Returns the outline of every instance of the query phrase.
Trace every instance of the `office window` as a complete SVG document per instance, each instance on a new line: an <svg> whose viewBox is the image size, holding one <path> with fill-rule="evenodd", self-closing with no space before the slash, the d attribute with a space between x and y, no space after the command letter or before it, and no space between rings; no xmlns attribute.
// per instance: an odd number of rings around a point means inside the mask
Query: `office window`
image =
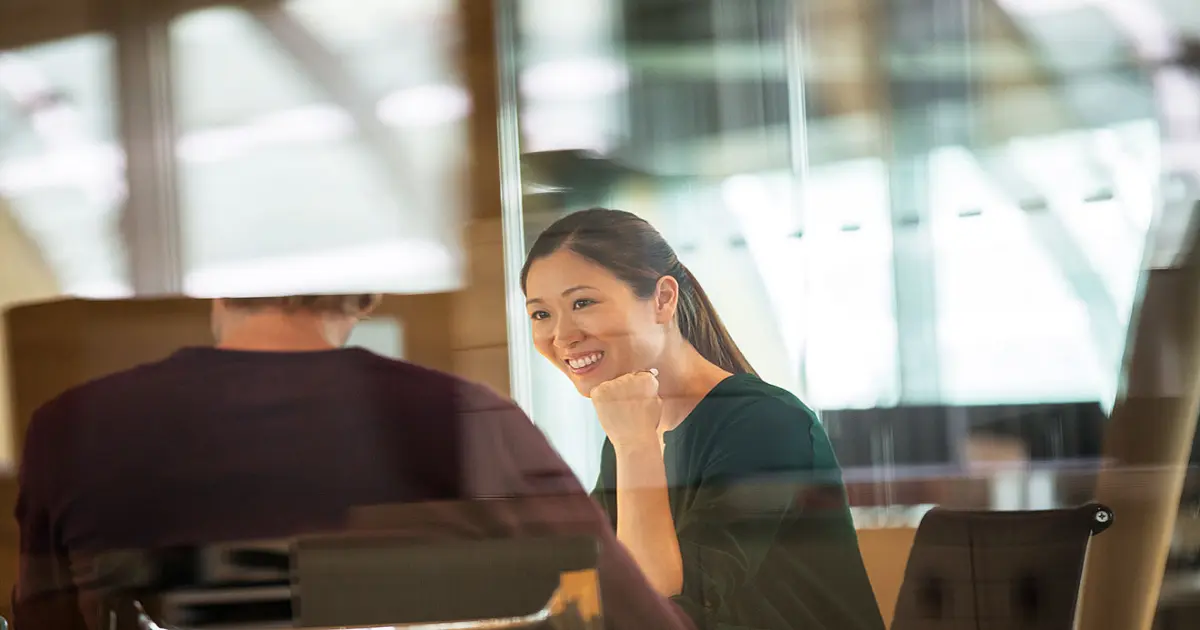
<svg viewBox="0 0 1200 630"><path fill-rule="evenodd" d="M184 15L171 26L186 291L197 295L362 290L408 293L452 290L460 285L462 262L457 231L463 212L464 121L471 102L457 74L455 2L445 1L355 3L353 10L330 0L297 0L260 9L215 8Z"/></svg>
<svg viewBox="0 0 1200 630"><path fill-rule="evenodd" d="M1030 222L1016 203L1005 198L965 149L944 146L931 153L933 213L937 294L937 326L940 357L942 402L953 404L975 404L1095 400L1100 396L1103 368L1091 337L1087 303L1072 291L1071 281L1056 262L1054 249L1044 246L1032 232L1046 226Z"/></svg>
<svg viewBox="0 0 1200 630"><path fill-rule="evenodd" d="M125 296L130 290L118 224L126 193L124 155L118 136L116 96L114 92L114 42L105 35L87 35L18 50L0 51L0 196L4 196L17 222L36 245L53 270L63 293L86 297L105 298Z"/></svg>
<svg viewBox="0 0 1200 630"><path fill-rule="evenodd" d="M360 322L355 328L347 341L346 346L364 348L382 356L400 360L405 358L404 330L403 323L395 317L381 317Z"/></svg>
<svg viewBox="0 0 1200 630"><path fill-rule="evenodd" d="M810 250L801 268L811 288L805 295L804 309L809 315L808 321L781 316L781 325L796 328L795 334L804 340L805 391L813 406L823 409L853 409L891 406L897 402L897 329L893 296L892 247L885 164L877 158L814 165L803 184L806 224L803 238ZM770 285L773 292L787 293L794 284L781 280Z"/></svg>

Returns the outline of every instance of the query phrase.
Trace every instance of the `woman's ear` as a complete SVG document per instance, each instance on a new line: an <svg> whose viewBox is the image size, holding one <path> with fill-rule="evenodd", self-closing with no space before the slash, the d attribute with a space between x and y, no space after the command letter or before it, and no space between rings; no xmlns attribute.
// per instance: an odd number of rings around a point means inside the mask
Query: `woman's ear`
<svg viewBox="0 0 1200 630"><path fill-rule="evenodd" d="M678 306L680 286L677 280L670 276L664 276L658 280L655 291L654 300L656 323L667 324L673 320Z"/></svg>

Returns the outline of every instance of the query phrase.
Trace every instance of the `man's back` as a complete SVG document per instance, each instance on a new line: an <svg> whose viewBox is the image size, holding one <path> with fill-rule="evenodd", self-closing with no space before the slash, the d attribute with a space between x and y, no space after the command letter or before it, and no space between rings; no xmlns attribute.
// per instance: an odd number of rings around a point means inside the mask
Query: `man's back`
<svg viewBox="0 0 1200 630"><path fill-rule="evenodd" d="M30 426L22 466L17 515L21 528L23 561L17 597L18 624L22 624L22 603L68 587L70 569L61 565L67 557L108 551L280 537L340 530L352 508L393 503L582 492L570 472L517 407L482 388L439 373L356 349L303 352L260 352L191 348L162 360L73 389L39 410ZM660 606L647 597L641 606Z"/></svg>
<svg viewBox="0 0 1200 630"><path fill-rule="evenodd" d="M34 496L51 500L42 506L56 525L57 543L73 551L184 544L222 539L266 538L340 527L349 506L461 497L456 382L442 375L356 349L295 353L186 349L161 362L102 379L68 393L40 411L30 429L30 450L47 445L54 453L27 452L28 466L53 465L52 481L39 488ZM25 475L46 480L42 470L27 469Z"/></svg>

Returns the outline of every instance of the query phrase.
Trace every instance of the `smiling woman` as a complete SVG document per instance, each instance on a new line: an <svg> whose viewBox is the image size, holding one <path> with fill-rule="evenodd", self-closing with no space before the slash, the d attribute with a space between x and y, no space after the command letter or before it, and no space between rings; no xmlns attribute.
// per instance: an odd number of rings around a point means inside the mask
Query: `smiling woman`
<svg viewBox="0 0 1200 630"><path fill-rule="evenodd" d="M662 340L644 334L647 326L661 326L677 314L679 332L704 359L728 373L755 373L723 325L712 304L692 273L681 263L672 248L651 225L631 213L602 209L594 209L569 215L546 230L533 245L521 274L522 289L526 293L535 331L535 344L545 357L562 362L584 358L592 354L615 353L605 372L593 368L589 373L612 376L656 367L646 363L663 354ZM592 333L594 347L574 347L576 340L585 330L580 324L597 327ZM598 384L596 378L572 380L585 396L585 386ZM573 315L556 319L550 316L555 306Z"/></svg>
<svg viewBox="0 0 1200 630"><path fill-rule="evenodd" d="M813 412L790 393L760 380L722 323L698 282L658 231L642 219L628 212L596 208L570 214L551 225L535 242L520 275L536 349L569 378L580 394L589 398L606 435L595 497L610 516L619 537L659 593L673 598L703 628L732 626L768 630L800 628L880 629L883 625L863 564L836 458L823 429Z"/></svg>

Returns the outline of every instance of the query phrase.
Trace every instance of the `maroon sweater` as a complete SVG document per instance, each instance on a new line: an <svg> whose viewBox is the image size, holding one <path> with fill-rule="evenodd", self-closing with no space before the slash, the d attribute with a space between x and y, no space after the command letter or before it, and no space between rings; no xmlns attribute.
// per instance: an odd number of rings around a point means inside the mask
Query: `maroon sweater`
<svg viewBox="0 0 1200 630"><path fill-rule="evenodd" d="M448 375L357 349L286 353L188 348L160 361L94 381L66 392L37 411L29 428L21 465L16 513L21 535L21 568L14 599L16 630L86 628L71 578L72 560L107 551L285 537L340 530L354 507L394 503L548 495L585 495L576 478L518 407L485 389ZM601 580L609 628L690 628L677 607L655 594L614 536L600 510L589 502L583 516L602 543Z"/></svg>

